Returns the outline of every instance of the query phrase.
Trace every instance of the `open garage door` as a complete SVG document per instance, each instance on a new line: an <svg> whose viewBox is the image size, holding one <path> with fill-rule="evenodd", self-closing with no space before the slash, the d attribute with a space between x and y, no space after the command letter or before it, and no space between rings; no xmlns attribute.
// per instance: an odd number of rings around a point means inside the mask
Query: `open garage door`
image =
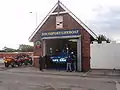
<svg viewBox="0 0 120 90"><path fill-rule="evenodd" d="M52 58L52 62L51 60L50 63L52 65L48 65L52 67L50 68L56 69L54 68L61 69L66 69L66 58L69 56L67 55L72 53L70 52L74 52L74 53L76 56L77 58L77 38L71 38L73 39L68 38L70 39L50 39L44 40L43 47L44 45L43 50L44 54L46 54ZM68 48L68 53L66 50L66 44ZM74 67L73 65L72 67Z"/></svg>

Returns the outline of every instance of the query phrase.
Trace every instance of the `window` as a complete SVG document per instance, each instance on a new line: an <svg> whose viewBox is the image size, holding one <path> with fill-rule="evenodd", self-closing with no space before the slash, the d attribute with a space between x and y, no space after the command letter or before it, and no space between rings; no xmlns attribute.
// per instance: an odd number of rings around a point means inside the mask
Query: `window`
<svg viewBox="0 0 120 90"><path fill-rule="evenodd" d="M56 29L64 28L63 27L63 16L56 16Z"/></svg>

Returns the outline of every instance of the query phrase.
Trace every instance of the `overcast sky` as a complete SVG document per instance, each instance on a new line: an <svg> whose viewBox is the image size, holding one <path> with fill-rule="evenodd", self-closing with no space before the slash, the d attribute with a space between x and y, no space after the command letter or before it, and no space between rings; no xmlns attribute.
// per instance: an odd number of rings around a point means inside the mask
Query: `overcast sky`
<svg viewBox="0 0 120 90"><path fill-rule="evenodd" d="M4 47L5 46L13 48L18 48L19 44L32 44L30 43L29 43L28 39L32 32L35 30L36 26L36 11L37 13L37 19L38 25L41 21L51 9L55 4L58 1L56 0L0 0L0 49ZM119 0L61 0L62 3L68 8L80 19L91 29L97 34L104 34L111 39L114 40L120 41L120 34L119 36L120 30L120 5ZM29 13L29 12L33 12L34 13Z"/></svg>

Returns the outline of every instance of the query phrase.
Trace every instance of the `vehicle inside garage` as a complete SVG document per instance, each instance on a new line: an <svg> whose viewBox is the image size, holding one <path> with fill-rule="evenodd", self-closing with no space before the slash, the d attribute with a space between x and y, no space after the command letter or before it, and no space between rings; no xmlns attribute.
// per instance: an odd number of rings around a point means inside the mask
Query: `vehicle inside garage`
<svg viewBox="0 0 120 90"><path fill-rule="evenodd" d="M68 38L70 39L66 38L68 39L51 39L45 40L45 54L50 56L51 60L50 58L50 61L48 61L49 63L49 68L56 69L66 69L66 59L67 55L74 54L77 58L77 38L72 38L74 39Z"/></svg>

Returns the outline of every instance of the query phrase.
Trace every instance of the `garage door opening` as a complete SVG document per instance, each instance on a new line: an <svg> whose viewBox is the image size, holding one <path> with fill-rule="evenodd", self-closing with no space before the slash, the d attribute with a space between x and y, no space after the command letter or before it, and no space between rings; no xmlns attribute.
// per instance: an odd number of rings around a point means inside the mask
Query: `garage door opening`
<svg viewBox="0 0 120 90"><path fill-rule="evenodd" d="M44 45L45 49L45 52L44 50L45 55L51 56L49 57L52 59L49 60L47 64L50 64L48 65L49 67L47 68L52 69L57 69L61 70L61 69L65 70L66 68L66 59L68 55L73 54L76 56L76 60L77 58L77 43L78 39L76 38L72 39L68 38L70 39L49 39L45 40L45 47ZM76 62L76 66L77 68L77 64ZM73 65L72 66L73 68Z"/></svg>

